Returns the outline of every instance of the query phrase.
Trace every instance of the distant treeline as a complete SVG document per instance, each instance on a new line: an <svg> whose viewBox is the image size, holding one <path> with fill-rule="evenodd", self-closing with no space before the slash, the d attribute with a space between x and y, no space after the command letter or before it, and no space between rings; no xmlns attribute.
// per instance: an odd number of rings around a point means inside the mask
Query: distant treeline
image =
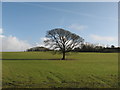
<svg viewBox="0 0 120 90"><path fill-rule="evenodd" d="M116 47L113 45L110 46L112 47L107 47L99 46L92 44L82 44L81 47L78 47L73 50L75 52L100 52L109 53L116 52L120 52L120 47Z"/></svg>
<svg viewBox="0 0 120 90"><path fill-rule="evenodd" d="M48 48L42 47L35 47L31 48L26 50L27 51L52 51Z"/></svg>
<svg viewBox="0 0 120 90"><path fill-rule="evenodd" d="M113 45L112 45L109 47L105 47L92 44L81 44L79 47L75 48L72 50L70 51L75 52L100 52L107 53L120 52L120 47L116 47ZM49 48L41 47L40 47L35 47L25 50L28 51L55 51L50 49Z"/></svg>

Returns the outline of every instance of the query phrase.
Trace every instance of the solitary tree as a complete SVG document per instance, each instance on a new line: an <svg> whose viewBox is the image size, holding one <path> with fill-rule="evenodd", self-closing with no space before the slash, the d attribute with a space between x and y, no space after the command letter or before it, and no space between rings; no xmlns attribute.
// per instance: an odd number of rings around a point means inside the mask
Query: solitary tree
<svg viewBox="0 0 120 90"><path fill-rule="evenodd" d="M55 28L57 29L53 29L49 31L47 31L47 33L46 38L48 39L44 40L44 42L46 46L50 46L50 48L57 49L59 49L62 53L63 55L62 60L65 60L65 53L72 50L79 45L81 45L79 44L85 40L81 37L73 33L70 33L72 32L59 28Z"/></svg>

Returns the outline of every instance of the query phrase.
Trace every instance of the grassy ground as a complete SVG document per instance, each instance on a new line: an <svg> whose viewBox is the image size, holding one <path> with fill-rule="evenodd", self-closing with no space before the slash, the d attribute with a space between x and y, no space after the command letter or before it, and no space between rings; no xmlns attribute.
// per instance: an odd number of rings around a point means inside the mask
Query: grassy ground
<svg viewBox="0 0 120 90"><path fill-rule="evenodd" d="M62 55L58 54L54 55L50 52L4 52L3 55L3 59L11 59L9 60L3 60L3 88L19 87L22 88L59 88L57 87L64 88L113 88L118 86L118 54L116 53L71 53L67 54L67 58L73 60L49 60L52 59L60 59ZM20 60L15 60L15 59L19 59ZM24 60L22 59L26 59L27 60ZM28 59L30 59L32 60L28 60ZM41 59L39 60L36 59Z"/></svg>

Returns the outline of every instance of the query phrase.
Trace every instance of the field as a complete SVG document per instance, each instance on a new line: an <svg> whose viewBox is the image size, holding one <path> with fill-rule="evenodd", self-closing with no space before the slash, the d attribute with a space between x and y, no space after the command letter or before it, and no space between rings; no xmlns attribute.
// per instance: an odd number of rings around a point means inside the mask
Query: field
<svg viewBox="0 0 120 90"><path fill-rule="evenodd" d="M53 55L53 53L49 52L5 52L1 53L3 54L3 74L2 72L3 78L2 76L3 82L3 88L114 88L118 87L118 54L116 53L68 53L67 56L67 60L56 60L61 58L61 54L57 54Z"/></svg>

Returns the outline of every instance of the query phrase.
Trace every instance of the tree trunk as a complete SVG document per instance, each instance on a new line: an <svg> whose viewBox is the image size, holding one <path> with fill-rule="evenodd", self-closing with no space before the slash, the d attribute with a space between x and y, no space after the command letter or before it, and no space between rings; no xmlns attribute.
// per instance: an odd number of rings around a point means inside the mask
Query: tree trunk
<svg viewBox="0 0 120 90"><path fill-rule="evenodd" d="M62 60L65 60L65 52L64 50Z"/></svg>

